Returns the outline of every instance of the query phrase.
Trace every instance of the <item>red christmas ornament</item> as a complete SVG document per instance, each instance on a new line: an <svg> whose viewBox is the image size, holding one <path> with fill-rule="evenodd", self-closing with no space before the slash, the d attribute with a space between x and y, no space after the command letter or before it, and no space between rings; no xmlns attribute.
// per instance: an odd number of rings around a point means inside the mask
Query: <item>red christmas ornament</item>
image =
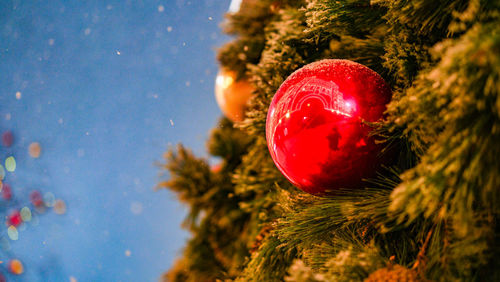
<svg viewBox="0 0 500 282"><path fill-rule="evenodd" d="M31 192L29 196L31 202L35 207L39 207L43 205L44 204L42 196L40 192L36 190L35 190Z"/></svg>
<svg viewBox="0 0 500 282"><path fill-rule="evenodd" d="M266 125L266 134L268 146L274 162L287 179L303 191L316 195L334 194L339 188L352 188L361 187L363 178L371 177L382 162L378 157L381 149L368 135L371 128L362 122L373 122L382 118L387 104L391 98L391 90L379 75L365 66L348 60L322 60L305 66L290 75L280 87L272 101L268 113Z"/></svg>
<svg viewBox="0 0 500 282"><path fill-rule="evenodd" d="M20 212L17 210L13 210L8 216L8 225L11 225L16 226L16 227L22 223L22 218Z"/></svg>
<svg viewBox="0 0 500 282"><path fill-rule="evenodd" d="M12 190L10 185L6 183L3 183L1 193L2 191L2 198L5 200L10 200L12 197Z"/></svg>

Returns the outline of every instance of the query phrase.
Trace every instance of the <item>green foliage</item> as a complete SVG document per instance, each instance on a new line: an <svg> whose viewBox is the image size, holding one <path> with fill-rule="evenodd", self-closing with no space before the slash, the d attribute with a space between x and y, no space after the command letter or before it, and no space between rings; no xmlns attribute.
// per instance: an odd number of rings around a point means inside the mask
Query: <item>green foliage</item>
<svg viewBox="0 0 500 282"><path fill-rule="evenodd" d="M166 155L170 179L159 185L174 191L190 209L185 225L193 234L182 257L165 278L174 281L213 281L217 279L234 279L241 281L361 281L375 271L393 263L415 270L420 276L439 281L462 280L471 281L500 280L500 262L494 258L500 255L498 218L500 214L500 34L500 2L480 0L441 1L427 0L405 1L319 0L295 1L245 0L239 12L227 16L223 29L236 37L219 50L218 58L223 66L248 77L257 86L244 121L234 126L224 119L214 131L209 141L209 152L224 159L221 172L213 172L205 160L198 159L182 146ZM297 190L277 170L269 155L265 138L265 125L268 107L274 94L286 77L303 65L324 58L339 58L357 61L377 71L391 84L394 93L383 120L372 124L374 136L386 145L385 154L399 153L395 162L357 190L342 190L332 197L318 198Z"/></svg>

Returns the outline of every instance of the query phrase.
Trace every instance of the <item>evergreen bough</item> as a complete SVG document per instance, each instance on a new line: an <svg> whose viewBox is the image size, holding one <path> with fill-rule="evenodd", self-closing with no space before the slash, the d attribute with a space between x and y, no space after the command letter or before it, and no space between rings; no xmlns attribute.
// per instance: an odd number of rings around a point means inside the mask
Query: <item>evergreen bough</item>
<svg viewBox="0 0 500 282"><path fill-rule="evenodd" d="M197 158L182 146L167 151L165 168L171 176L159 185L177 193L179 200L189 206L189 214L183 226L193 233L182 256L163 278L170 281L359 281L386 276L439 281L500 281L500 228L497 224L500 206L500 2L481 0L446 1L424 0L340 0L336 1L318 0L244 0L239 11L228 15L223 29L235 39L220 48L218 58L222 66L237 71L239 77L248 76L256 88L244 121L235 125L223 118L209 139L209 153L224 159L220 171L211 170L207 160ZM320 198L306 194L292 186L276 168L268 152L265 135L267 109L274 94L286 77L303 65L325 58L348 59L361 63L378 72L393 88L393 98L387 109L385 118L374 125L373 133L391 150L400 151L398 159L392 167L386 167L357 190L343 190L334 197Z"/></svg>

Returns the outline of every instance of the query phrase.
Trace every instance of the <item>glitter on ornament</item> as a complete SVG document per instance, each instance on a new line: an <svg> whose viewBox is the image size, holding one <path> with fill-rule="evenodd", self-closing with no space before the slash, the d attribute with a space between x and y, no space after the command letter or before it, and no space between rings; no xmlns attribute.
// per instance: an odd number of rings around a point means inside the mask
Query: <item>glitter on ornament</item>
<svg viewBox="0 0 500 282"><path fill-rule="evenodd" d="M33 158L39 158L41 153L41 147L39 143L38 142L34 142L29 145L28 150L29 155Z"/></svg>
<svg viewBox="0 0 500 282"><path fill-rule="evenodd" d="M14 137L12 132L10 131L5 131L2 135L2 143L5 147L9 147L13 144L14 140Z"/></svg>
<svg viewBox="0 0 500 282"><path fill-rule="evenodd" d="M391 100L391 90L377 73L362 65L348 60L323 60L305 66L290 75L280 87L273 99L269 108L266 124L266 137L271 155L276 165L288 180L303 191L316 195L333 194L342 187L350 189L360 187L364 178L372 177L382 162L378 156L382 149L369 134L371 128L364 122L374 122L382 118L386 104Z"/></svg>
<svg viewBox="0 0 500 282"><path fill-rule="evenodd" d="M10 172L14 172L16 168L16 162L14 157L12 155L5 160L5 166L6 170Z"/></svg>
<svg viewBox="0 0 500 282"><path fill-rule="evenodd" d="M7 230L7 234L10 239L14 241L18 240L19 236L19 234L17 228L15 226L11 225L12 226L9 226Z"/></svg>
<svg viewBox="0 0 500 282"><path fill-rule="evenodd" d="M54 212L57 214L62 215L66 213L66 205L64 201L60 199L57 199L54 204Z"/></svg>
<svg viewBox="0 0 500 282"><path fill-rule="evenodd" d="M10 260L8 264L8 268L10 272L16 275L19 275L23 273L24 271L23 265L21 261L17 259L12 259L14 260Z"/></svg>

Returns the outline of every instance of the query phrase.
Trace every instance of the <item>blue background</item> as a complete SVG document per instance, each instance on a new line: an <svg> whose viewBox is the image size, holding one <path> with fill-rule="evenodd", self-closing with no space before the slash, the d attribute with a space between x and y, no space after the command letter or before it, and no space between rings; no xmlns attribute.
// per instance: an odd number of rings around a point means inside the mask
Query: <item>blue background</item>
<svg viewBox="0 0 500 282"><path fill-rule="evenodd" d="M0 131L12 130L16 139L11 148L1 147L0 156L2 164L7 156L14 155L17 161L17 170L13 173L7 172L5 182L11 183L18 208L29 204L28 195L32 189L53 193L66 201L68 211L63 217L50 211L40 216L38 222L27 224L20 233L18 241L4 240L0 253L1 271L5 274L5 261L13 257L21 258L25 267L25 274L16 277L7 275L13 281L68 281L72 276L78 281L156 281L180 252L188 234L179 228L186 211L167 190L154 191L154 187L162 178L157 163L163 162L162 156L169 144L183 143L199 155L205 156L205 140L220 114L213 95L214 80L218 68L215 58L215 49L229 39L222 35L219 26L231 1L205 0L201 1L23 1L1 0L0 5ZM29 158L27 146L34 141L40 142L43 155L38 159ZM0 227L0 236L6 237L6 227ZM20 99L16 99L16 91L21 93Z"/></svg>

